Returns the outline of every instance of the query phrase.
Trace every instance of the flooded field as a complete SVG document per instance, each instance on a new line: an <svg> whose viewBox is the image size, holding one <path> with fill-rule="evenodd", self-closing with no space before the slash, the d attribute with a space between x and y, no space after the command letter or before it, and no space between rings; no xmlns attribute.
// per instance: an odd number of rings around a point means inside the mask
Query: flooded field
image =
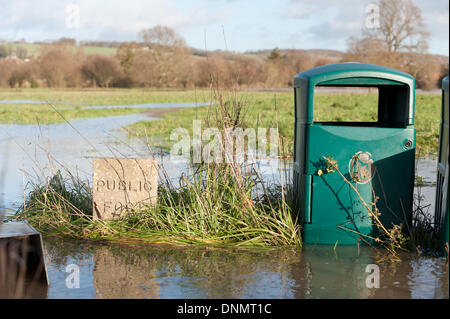
<svg viewBox="0 0 450 319"><path fill-rule="evenodd" d="M48 289L38 289L33 296L45 298L386 298L449 298L448 269L443 258L405 253L401 255L403 261L395 263L379 261L379 257L374 250L368 247L340 246L306 246L302 252L289 249L254 249L199 247L179 247L161 244L139 245L97 244L48 238L44 239L50 285ZM145 140L128 138L127 133L119 130L123 126L139 121L154 119L142 114L133 114L111 117L72 121L74 128L67 124L41 125L0 125L0 210L9 210L10 214L23 200L29 178L44 172L48 174L65 167L87 179L92 177L92 157L112 155L140 157L148 156L150 150ZM416 191L416 196L423 195L423 205L429 205L428 212L433 212L436 171L436 163L432 160L420 160L417 165L417 175L422 176L426 184ZM156 154L159 163L163 165L171 178L176 179L189 169L183 160L171 160L166 156ZM279 161L272 159L262 159L257 163L265 177L269 178L278 172ZM380 288L367 288L368 265L376 265L380 271ZM68 280L75 269L79 270L79 287L73 287Z"/></svg>
<svg viewBox="0 0 450 319"><path fill-rule="evenodd" d="M164 245L101 245L49 239L45 240L50 285L49 289L40 291L42 298L177 298L181 299L200 298L266 298L270 299L289 298L449 298L448 270L443 259L407 254L402 255L403 261L398 263L379 263L373 249L362 246L359 253L355 246L340 246L335 250L330 246L306 246L302 253L291 249L259 249L187 247L179 247ZM380 287L375 289L366 287L366 280L369 274L367 267L374 264L380 267ZM79 267L79 288L67 288L67 280L73 271L72 265Z"/></svg>

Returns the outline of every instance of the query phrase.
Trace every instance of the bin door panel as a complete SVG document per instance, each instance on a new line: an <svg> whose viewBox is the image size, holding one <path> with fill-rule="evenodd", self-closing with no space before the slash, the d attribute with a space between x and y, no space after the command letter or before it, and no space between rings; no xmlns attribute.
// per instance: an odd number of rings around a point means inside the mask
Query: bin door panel
<svg viewBox="0 0 450 319"><path fill-rule="evenodd" d="M341 244L355 244L360 236L371 243L373 237L378 237L377 228L373 226L373 222L365 205L372 209L375 197L379 197L377 207L381 213L380 219L387 228L391 227L393 223L398 224L407 220L412 210L412 203L414 176L414 147L415 133L414 129L406 129L367 127L354 127L313 125L308 128L306 174L312 175L311 223L304 226L304 237L306 243ZM338 172L326 173L326 159L327 155L337 161L339 169L344 176L356 188L357 192L340 176ZM322 170L323 174L318 174L318 170ZM405 141L411 141L405 146Z"/></svg>

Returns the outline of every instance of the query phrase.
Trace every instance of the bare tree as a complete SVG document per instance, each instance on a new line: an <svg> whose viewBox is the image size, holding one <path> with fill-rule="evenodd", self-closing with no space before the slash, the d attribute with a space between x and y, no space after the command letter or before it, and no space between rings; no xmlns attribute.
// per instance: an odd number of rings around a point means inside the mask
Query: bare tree
<svg viewBox="0 0 450 319"><path fill-rule="evenodd" d="M153 49L158 48L164 48L170 50L176 47L186 47L185 40L179 35L171 28L166 26L160 25L156 25L156 26L148 29L140 30L139 36L143 42Z"/></svg>
<svg viewBox="0 0 450 319"><path fill-rule="evenodd" d="M153 54L148 51L137 51L134 56L133 63L129 69L128 72L136 84L141 87L153 87L157 86L159 77L158 72L158 67L157 62Z"/></svg>
<svg viewBox="0 0 450 319"><path fill-rule="evenodd" d="M81 75L78 64L77 52L73 52L70 48L63 45L50 45L46 46L42 46L38 60L38 68L41 78L48 87L77 87L81 81Z"/></svg>
<svg viewBox="0 0 450 319"><path fill-rule="evenodd" d="M142 40L148 47L156 62L157 67L155 71L158 76L155 86L158 87L172 87L180 83L180 66L186 61L189 51L186 46L184 39L171 28L166 26L158 25L155 27L141 31L139 35Z"/></svg>
<svg viewBox="0 0 450 319"><path fill-rule="evenodd" d="M398 67L398 63L399 55L388 52L387 47L383 40L377 38L368 36L363 38L358 38L350 37L347 41L347 51L344 55L342 59L344 61L351 61L368 63L388 66L389 67Z"/></svg>
<svg viewBox="0 0 450 319"><path fill-rule="evenodd" d="M378 4L380 17L380 23L379 28L363 29L363 33L370 37L371 36L381 39L385 44L388 53L395 53L401 51L425 52L428 47L427 41L429 34L423 21L420 9L414 4L412 0L379 0Z"/></svg>
<svg viewBox="0 0 450 319"><path fill-rule="evenodd" d="M87 57L81 69L84 77L91 82L92 85L102 87L110 87L113 81L121 77L122 76L122 72L119 61L113 57L106 56L95 54Z"/></svg>
<svg viewBox="0 0 450 319"><path fill-rule="evenodd" d="M378 0L376 8L378 8L379 18L377 25L368 26L362 29L363 37L359 38L352 37L348 39L346 54L342 58L343 61L356 61L382 65L398 69L411 74L416 78L416 85L421 88L426 89L430 89L434 87L439 64L426 53L428 46L427 41L430 34L427 30L422 18L420 9L414 4L412 0Z"/></svg>

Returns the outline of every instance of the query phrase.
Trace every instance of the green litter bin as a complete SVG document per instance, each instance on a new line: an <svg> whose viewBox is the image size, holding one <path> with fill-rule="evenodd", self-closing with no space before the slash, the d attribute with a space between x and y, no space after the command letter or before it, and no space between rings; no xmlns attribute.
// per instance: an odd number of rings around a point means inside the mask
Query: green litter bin
<svg viewBox="0 0 450 319"><path fill-rule="evenodd" d="M436 197L435 206L435 226L439 236L439 248L441 253L445 255L445 246L449 241L449 198L448 194L449 164L449 77L447 76L442 81L442 105L440 131L439 152L437 170Z"/></svg>
<svg viewBox="0 0 450 319"><path fill-rule="evenodd" d="M404 232L411 225L414 183L415 148L414 103L415 81L411 75L387 67L360 63L340 63L314 68L296 75L294 80L295 108L294 175L294 194L296 201L296 210L303 227L303 239L305 244L340 244L373 243L379 234L378 229L363 202L372 209L375 202L380 214L378 218L389 231L394 225L401 225ZM373 122L319 122L314 120L314 88L319 87L372 87L378 89L377 119ZM355 187L357 192L336 172L327 172L327 160L323 157L330 157L336 161L342 174ZM354 112L359 112L359 106L354 106Z"/></svg>

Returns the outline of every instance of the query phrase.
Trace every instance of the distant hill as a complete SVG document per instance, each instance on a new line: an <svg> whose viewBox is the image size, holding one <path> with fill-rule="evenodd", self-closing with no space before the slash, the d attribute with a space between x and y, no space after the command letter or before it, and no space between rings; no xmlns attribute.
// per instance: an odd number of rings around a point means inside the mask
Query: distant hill
<svg viewBox="0 0 450 319"><path fill-rule="evenodd" d="M14 55L23 59L37 57L41 49L45 46L60 42L60 40L40 42L31 43L5 42L0 40L0 58L9 55ZM240 53L232 51L218 50L214 50L206 51L203 49L194 48L190 47L191 54L195 57L217 56L221 56L229 60L234 60L240 55L261 60L265 60L271 53L272 49L252 51L247 51ZM310 57L313 61L317 61L321 60L326 63L334 63L338 62L344 57L345 53L341 51L328 49L279 49L279 52L283 55L290 53L298 53L305 54ZM85 54L101 54L111 56L116 55L117 49L122 42L112 41L82 41L77 45L68 45L69 48L73 48L74 52L80 48L83 48ZM448 63L449 56L431 54L435 60L443 64ZM13 54L2 53L5 50Z"/></svg>
<svg viewBox="0 0 450 319"><path fill-rule="evenodd" d="M3 47L8 51L12 53L7 55L15 55L21 58L31 58L39 56L39 51L45 46L51 45L51 43L0 43L0 48ZM78 49L82 48L86 54L94 54L115 55L117 51L117 48L113 47L87 46L69 45L68 48L73 48L74 52Z"/></svg>
<svg viewBox="0 0 450 319"><path fill-rule="evenodd" d="M320 56L334 58L341 58L344 54L344 52L336 50L320 49L282 49L278 50L282 53L291 52L297 51L298 52L306 53L312 56ZM248 55L260 55L266 57L270 54L272 50L260 50L256 51L247 51L243 54Z"/></svg>
<svg viewBox="0 0 450 319"><path fill-rule="evenodd" d="M341 51L336 50L320 49L280 49L279 52L283 55L290 53L297 53L304 54L310 57L312 60L317 61L322 60L328 63L337 63L343 57L345 53ZM241 54L247 57L256 59L265 60L269 56L273 49L262 50L254 51L246 51L242 53L238 53L230 51L217 50L211 51L207 51L194 48L190 48L192 55L202 57L219 55L231 60L235 59L239 55Z"/></svg>
<svg viewBox="0 0 450 319"><path fill-rule="evenodd" d="M16 56L23 59L28 58L34 58L38 56L40 51L43 47L54 43L58 43L58 41L45 41L47 42L24 43L8 43L10 42L2 43L0 41L0 57L11 56ZM243 53L239 53L231 51L219 50L211 50L206 52L205 50L194 48L189 48L193 56L200 58L208 56L221 56L229 60L234 60L241 54L247 57L261 60L265 60L270 54L272 49L253 51L247 51ZM115 55L121 42L89 41L83 41L78 45L67 45L68 48L73 48L74 52L80 48L82 48L85 54L101 54L111 56ZM329 63L337 62L343 57L344 53L336 50L320 49L311 49L307 50L297 49L280 49L280 54L295 53L300 53L305 54L312 58L314 61L323 60ZM2 48L6 50L10 54L1 54Z"/></svg>
<svg viewBox="0 0 450 319"><path fill-rule="evenodd" d="M295 74L318 66L342 62L356 61L387 65L415 76L417 87L427 90L439 87L441 78L448 73L448 56L418 53L404 53L395 55L393 60L387 55L345 52L327 49L274 49L240 52L221 50L204 50L190 47L188 51L179 51L170 46L164 47L157 43L150 44L110 41L86 41L78 42L70 38L62 38L58 40L28 43L24 40L15 42L0 41L0 86L20 87L25 86L48 86L52 87L81 86L148 87L206 87L210 84L212 65L216 77L226 85L231 86L236 76L241 86L251 88L284 88L293 86L292 80ZM61 45L73 52L44 49L53 45ZM40 59L36 59L44 50L48 53ZM125 49L117 54L120 47ZM62 63L57 63L56 59L61 59ZM105 83L100 79L109 79ZM104 77L104 73L110 76Z"/></svg>

